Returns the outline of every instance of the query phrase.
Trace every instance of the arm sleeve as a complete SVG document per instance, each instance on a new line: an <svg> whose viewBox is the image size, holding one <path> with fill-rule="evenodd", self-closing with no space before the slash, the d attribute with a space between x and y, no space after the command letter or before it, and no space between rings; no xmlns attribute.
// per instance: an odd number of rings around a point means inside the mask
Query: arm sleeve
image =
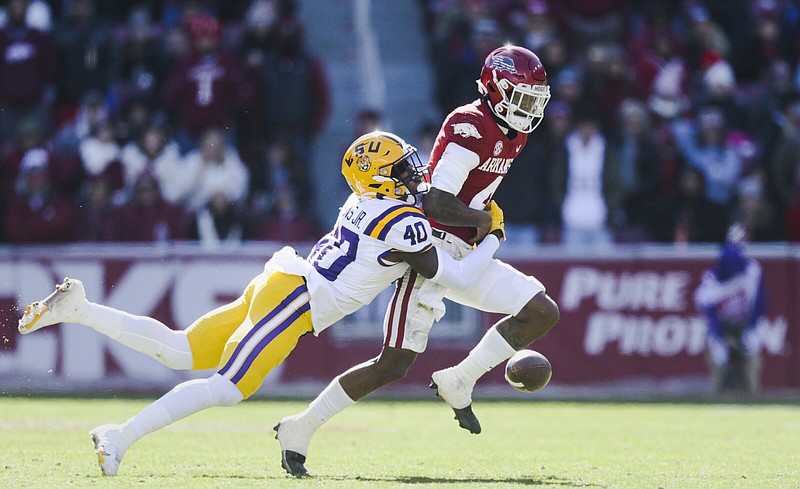
<svg viewBox="0 0 800 489"><path fill-rule="evenodd" d="M480 158L478 154L451 141L446 147L431 177L431 186L455 195L459 193L471 170L477 167L480 163Z"/></svg>
<svg viewBox="0 0 800 489"><path fill-rule="evenodd" d="M443 250L436 248L438 260L438 269L436 273L430 280L446 287L459 289L464 288L475 281L476 277L480 275L493 257L494 252L499 248L499 241L495 235L488 235L478 247L461 260L456 260Z"/></svg>

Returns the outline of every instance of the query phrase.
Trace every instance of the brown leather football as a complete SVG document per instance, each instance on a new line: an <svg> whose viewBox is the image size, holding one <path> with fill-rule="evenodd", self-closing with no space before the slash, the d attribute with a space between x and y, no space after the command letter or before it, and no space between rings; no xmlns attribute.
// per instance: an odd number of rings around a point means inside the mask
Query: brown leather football
<svg viewBox="0 0 800 489"><path fill-rule="evenodd" d="M552 374L552 367L548 359L540 353L532 350L521 350L509 359L505 368L505 377L509 384L520 391L529 392L533 392L541 389L547 385L551 378Z"/></svg>

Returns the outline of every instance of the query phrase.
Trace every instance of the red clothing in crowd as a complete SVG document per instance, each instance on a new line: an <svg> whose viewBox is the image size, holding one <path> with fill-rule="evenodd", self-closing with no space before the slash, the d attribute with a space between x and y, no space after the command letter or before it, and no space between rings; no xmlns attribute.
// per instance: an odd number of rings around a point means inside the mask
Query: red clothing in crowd
<svg viewBox="0 0 800 489"><path fill-rule="evenodd" d="M268 216L254 227L252 234L248 239L286 242L305 242L317 240L324 234L316 220L309 216L301 213L290 216L282 216L275 213Z"/></svg>
<svg viewBox="0 0 800 489"><path fill-rule="evenodd" d="M198 137L206 130L213 128L224 128L229 125L235 110L245 108L253 100L253 87L245 76L243 69L238 61L223 53L204 56L195 55L190 57L176 67L165 86L164 101L168 109L179 115L180 124L194 136Z"/></svg>
<svg viewBox="0 0 800 489"><path fill-rule="evenodd" d="M0 31L0 101L14 108L28 108L41 102L45 87L54 81L56 72L56 65L55 48L49 34L33 29L8 26Z"/></svg>
<svg viewBox="0 0 800 489"><path fill-rule="evenodd" d="M117 210L115 220L115 240L123 242L156 242L172 240L183 240L188 239L188 224L187 217L182 209L163 200L159 200L156 204L148 206L142 206L132 203L123 206Z"/></svg>
<svg viewBox="0 0 800 489"><path fill-rule="evenodd" d="M73 214L71 202L60 194L55 194L40 201L35 198L27 198L16 194L10 201L5 223L6 229L6 235L10 243L22 244L27 243L61 243L71 241L73 228Z"/></svg>
<svg viewBox="0 0 800 489"><path fill-rule="evenodd" d="M76 192L84 177L84 172L79 159L67 156L63 157L54 155L49 146L42 146L38 148L33 148L25 152L13 148L5 155L6 171L0 186L1 191L13 193L13 187L21 171L23 159L29 151L43 151L47 154L48 170L54 184L60 191L71 195Z"/></svg>

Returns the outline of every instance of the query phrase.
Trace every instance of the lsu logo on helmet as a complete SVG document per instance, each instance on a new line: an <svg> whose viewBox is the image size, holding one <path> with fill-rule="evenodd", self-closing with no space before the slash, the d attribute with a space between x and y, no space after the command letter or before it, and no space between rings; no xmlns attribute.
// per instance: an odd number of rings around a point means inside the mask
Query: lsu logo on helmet
<svg viewBox="0 0 800 489"><path fill-rule="evenodd" d="M465 138L473 137L477 139L482 139L482 136L474 125L469 123L458 123L452 124L453 130L455 135L459 135Z"/></svg>

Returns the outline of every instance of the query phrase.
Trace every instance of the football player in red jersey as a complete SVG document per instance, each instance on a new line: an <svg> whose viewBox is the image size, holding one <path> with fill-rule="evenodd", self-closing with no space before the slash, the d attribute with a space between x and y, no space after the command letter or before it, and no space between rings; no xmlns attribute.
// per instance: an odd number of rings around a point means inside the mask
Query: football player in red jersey
<svg viewBox="0 0 800 489"><path fill-rule="evenodd" d="M478 344L460 364L433 373L431 386L453 409L460 426L476 434L482 429L471 407L472 388L481 376L548 332L559 319L558 307L546 293L542 282L494 259L468 290L447 289L426 280L412 270L399 279L384 321L384 348L377 358L354 367L338 377L303 412L282 419L278 436L282 448L306 455L312 434L331 417L379 387L403 378L418 354L424 351L432 323L443 315L442 297L480 310L508 315L489 329ZM423 207L431 222L434 242L457 259L464 258L486 235L492 223L491 212L499 209L491 199L513 161L525 146L528 134L540 124L550 94L545 71L536 54L520 46L506 45L487 55L478 84L481 97L472 103L458 108L448 115L439 132L431 155L432 187L424 198Z"/></svg>

